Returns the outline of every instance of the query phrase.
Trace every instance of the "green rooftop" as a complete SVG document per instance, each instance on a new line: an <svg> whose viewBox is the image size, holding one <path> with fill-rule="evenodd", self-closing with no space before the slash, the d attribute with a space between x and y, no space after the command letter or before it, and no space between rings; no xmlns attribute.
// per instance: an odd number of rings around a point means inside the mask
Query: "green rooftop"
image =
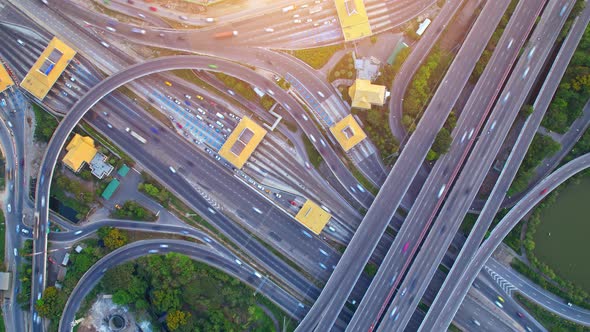
<svg viewBox="0 0 590 332"><path fill-rule="evenodd" d="M113 179L108 185L103 192L101 196L106 200L109 200L114 193L118 187L120 183L117 179Z"/></svg>
<svg viewBox="0 0 590 332"><path fill-rule="evenodd" d="M130 169L127 165L123 164L117 172L120 177L125 177L128 173Z"/></svg>

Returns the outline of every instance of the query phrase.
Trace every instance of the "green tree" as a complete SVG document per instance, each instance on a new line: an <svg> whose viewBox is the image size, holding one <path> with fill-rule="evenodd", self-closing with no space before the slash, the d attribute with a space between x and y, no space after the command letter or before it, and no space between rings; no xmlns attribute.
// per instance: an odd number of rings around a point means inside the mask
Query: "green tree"
<svg viewBox="0 0 590 332"><path fill-rule="evenodd" d="M452 142L452 138L450 134L449 130L443 127L438 133L432 146L432 150L438 154L439 155L444 154L449 151Z"/></svg>
<svg viewBox="0 0 590 332"><path fill-rule="evenodd" d="M174 331L178 329L179 327L187 324L189 319L191 315L190 312L187 312L179 310L174 310L170 312L169 312L166 317L166 324L169 330Z"/></svg>
<svg viewBox="0 0 590 332"><path fill-rule="evenodd" d="M102 239L106 247L111 251L116 249L126 244L127 244L128 240L126 234L115 228L111 228L108 232L106 236Z"/></svg>

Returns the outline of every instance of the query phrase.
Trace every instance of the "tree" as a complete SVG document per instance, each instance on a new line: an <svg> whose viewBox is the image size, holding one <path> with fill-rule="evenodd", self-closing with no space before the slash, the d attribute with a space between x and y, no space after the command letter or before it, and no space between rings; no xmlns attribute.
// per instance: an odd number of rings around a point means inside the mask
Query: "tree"
<svg viewBox="0 0 590 332"><path fill-rule="evenodd" d="M520 113L523 117L527 117L533 113L534 109L532 105L523 105L523 107L521 109Z"/></svg>
<svg viewBox="0 0 590 332"><path fill-rule="evenodd" d="M112 251L126 244L128 240L126 234L115 228L111 228L108 233L103 239L104 244L108 249Z"/></svg>
<svg viewBox="0 0 590 332"><path fill-rule="evenodd" d="M450 134L449 130L443 127L439 132L436 137L434 142L432 148L433 151L440 155L445 153L449 151L452 142L452 138Z"/></svg>
<svg viewBox="0 0 590 332"><path fill-rule="evenodd" d="M177 330L180 326L186 325L190 316L191 316L190 312L187 312L179 310L174 310L170 312L169 312L167 316L166 317L166 324L169 330L173 331Z"/></svg>
<svg viewBox="0 0 590 332"><path fill-rule="evenodd" d="M41 299L37 300L35 307L38 312L40 316L48 318L54 318L59 317L61 309L59 303L58 292L57 287L51 286L46 288Z"/></svg>
<svg viewBox="0 0 590 332"><path fill-rule="evenodd" d="M158 196L160 192L158 188L152 184L146 183L144 184L143 185L143 191L148 195L153 197L157 197ZM141 183L140 185L142 185ZM140 189L141 191L141 188Z"/></svg>

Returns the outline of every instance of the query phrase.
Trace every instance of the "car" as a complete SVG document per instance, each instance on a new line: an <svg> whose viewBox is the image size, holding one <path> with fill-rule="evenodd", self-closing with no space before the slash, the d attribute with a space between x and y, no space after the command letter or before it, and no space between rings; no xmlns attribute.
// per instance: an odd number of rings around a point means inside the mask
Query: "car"
<svg viewBox="0 0 590 332"><path fill-rule="evenodd" d="M314 20L311 18L310 18L306 19L307 24L308 23L310 23Z"/></svg>
<svg viewBox="0 0 590 332"><path fill-rule="evenodd" d="M153 254L160 252L156 249L152 249L148 251L148 253Z"/></svg>
<svg viewBox="0 0 590 332"><path fill-rule="evenodd" d="M164 33L159 33L159 37L164 37L165 36Z"/></svg>
<svg viewBox="0 0 590 332"><path fill-rule="evenodd" d="M304 114L302 114L302 117L304 121L308 121L308 117Z"/></svg>
<svg viewBox="0 0 590 332"><path fill-rule="evenodd" d="M65 91L62 91L61 94L65 97L69 96L68 95Z"/></svg>
<svg viewBox="0 0 590 332"><path fill-rule="evenodd" d="M206 17L206 22L211 23L215 22L215 19L210 17L208 17L207 19Z"/></svg>
<svg viewBox="0 0 590 332"><path fill-rule="evenodd" d="M182 20L188 20L188 17L183 15L181 15L178 17Z"/></svg>
<svg viewBox="0 0 590 332"><path fill-rule="evenodd" d="M168 248L168 245L166 244L161 244L160 247L163 248Z"/></svg>
<svg viewBox="0 0 590 332"><path fill-rule="evenodd" d="M410 244L409 240L408 243L407 241L402 249L402 253L405 253L408 249Z"/></svg>
<svg viewBox="0 0 590 332"><path fill-rule="evenodd" d="M320 253L324 255L325 256L329 256L329 255L325 250L321 249L319 249Z"/></svg>
<svg viewBox="0 0 590 332"><path fill-rule="evenodd" d="M304 163L306 168L311 169L311 164L310 166L309 162L305 161L307 162Z"/></svg>
<svg viewBox="0 0 590 332"><path fill-rule="evenodd" d="M356 186L360 191L364 193L365 191L363 187L359 184L356 185Z"/></svg>
<svg viewBox="0 0 590 332"><path fill-rule="evenodd" d="M213 208L208 207L208 211L213 214L216 214L215 210L211 209Z"/></svg>
<svg viewBox="0 0 590 332"><path fill-rule="evenodd" d="M6 102L5 99L2 99L0 103L1 106L5 107L6 106Z"/></svg>
<svg viewBox="0 0 590 332"><path fill-rule="evenodd" d="M394 316L397 310L397 306L395 306L392 311L390 315L390 317Z"/></svg>
<svg viewBox="0 0 590 332"><path fill-rule="evenodd" d="M295 14L294 16L293 14L293 18L298 18L301 16L299 14Z"/></svg>
<svg viewBox="0 0 590 332"><path fill-rule="evenodd" d="M189 95L188 94L184 94L184 96L185 98L190 100L191 99L193 98Z"/></svg>
<svg viewBox="0 0 590 332"><path fill-rule="evenodd" d="M216 69L219 67L217 65L213 64L209 64L208 67L212 69Z"/></svg>
<svg viewBox="0 0 590 332"><path fill-rule="evenodd" d="M41 204L43 208L45 205L45 197L42 197Z"/></svg>
<svg viewBox="0 0 590 332"><path fill-rule="evenodd" d="M207 237L203 237L203 240L208 243L212 243L211 239L210 239Z"/></svg>
<svg viewBox="0 0 590 332"><path fill-rule="evenodd" d="M196 98L200 100L201 100L205 99L200 95L196 95Z"/></svg>
<svg viewBox="0 0 590 332"><path fill-rule="evenodd" d="M525 327L528 332L533 332L532 328L528 327L530 326L525 326Z"/></svg>
<svg viewBox="0 0 590 332"><path fill-rule="evenodd" d="M143 19L147 18L146 17L144 14L140 13L138 13L137 16Z"/></svg>
<svg viewBox="0 0 590 332"><path fill-rule="evenodd" d="M7 204L7 209L8 213L11 213L11 204Z"/></svg>
<svg viewBox="0 0 590 332"><path fill-rule="evenodd" d="M293 19L293 23L301 23L303 22L299 19L295 19L294 21Z"/></svg>
<svg viewBox="0 0 590 332"><path fill-rule="evenodd" d="M306 237L311 238L312 238L312 235L307 232L308 231L302 230L302 232Z"/></svg>
<svg viewBox="0 0 590 332"><path fill-rule="evenodd" d="M320 97L324 98L325 96L321 91L317 91L317 93Z"/></svg>
<svg viewBox="0 0 590 332"><path fill-rule="evenodd" d="M235 96L235 92L231 90L227 90L227 91L230 95Z"/></svg>
<svg viewBox="0 0 590 332"><path fill-rule="evenodd" d="M235 259L236 264L241 265L242 265L242 263L239 259Z"/></svg>
<svg viewBox="0 0 590 332"><path fill-rule="evenodd" d="M27 229L23 228L22 231L23 234L28 234L31 232Z"/></svg>
<svg viewBox="0 0 590 332"><path fill-rule="evenodd" d="M271 33L275 31L274 30L273 28L265 28L264 31L267 32Z"/></svg>
<svg viewBox="0 0 590 332"><path fill-rule="evenodd" d="M16 233L20 232L20 226L21 225L17 224L16 229Z"/></svg>
<svg viewBox="0 0 590 332"><path fill-rule="evenodd" d="M72 89L72 85L70 83L66 82L65 85L67 87L71 89Z"/></svg>
<svg viewBox="0 0 590 332"><path fill-rule="evenodd" d="M504 303L505 301L501 296L497 296L497 298L500 302Z"/></svg>
<svg viewBox="0 0 590 332"><path fill-rule="evenodd" d="M355 191L354 187L350 186L349 189L354 193L356 193L356 189Z"/></svg>
<svg viewBox="0 0 590 332"><path fill-rule="evenodd" d="M110 123L107 123L107 127L110 129L114 128L113 127Z"/></svg>
<svg viewBox="0 0 590 332"><path fill-rule="evenodd" d="M542 190L540 194L543 195L547 193L548 192L548 188L546 188Z"/></svg>
<svg viewBox="0 0 590 332"><path fill-rule="evenodd" d="M472 322L477 326L481 326L480 322L475 319L473 319Z"/></svg>
<svg viewBox="0 0 590 332"><path fill-rule="evenodd" d="M566 304L570 307L573 307L573 304L570 302L569 302Z"/></svg>
<svg viewBox="0 0 590 332"><path fill-rule="evenodd" d="M326 270L327 268L323 263L319 263L319 265L322 269Z"/></svg>
<svg viewBox="0 0 590 332"><path fill-rule="evenodd" d="M498 301L493 302L497 305L495 306L497 306L502 309L503 307L503 305Z"/></svg>
<svg viewBox="0 0 590 332"><path fill-rule="evenodd" d="M13 191L14 189L14 184L12 183L10 183L9 188L10 191Z"/></svg>
<svg viewBox="0 0 590 332"><path fill-rule="evenodd" d="M179 100L178 99L174 99L174 103L177 103L175 104L180 105L181 104Z"/></svg>
<svg viewBox="0 0 590 332"><path fill-rule="evenodd" d="M106 26L106 30L113 32L116 32L116 29L112 27L108 26Z"/></svg>
<svg viewBox="0 0 590 332"><path fill-rule="evenodd" d="M18 249L16 248L14 248L13 251L15 257L19 256L18 255Z"/></svg>
<svg viewBox="0 0 590 332"><path fill-rule="evenodd" d="M81 230L79 230L74 233L75 235L79 235L84 231Z"/></svg>
<svg viewBox="0 0 590 332"><path fill-rule="evenodd" d="M524 318L524 315L520 312L517 311L516 313L519 318Z"/></svg>
<svg viewBox="0 0 590 332"><path fill-rule="evenodd" d="M173 172L171 173L176 174L176 171L174 167L170 166L169 167L170 172Z"/></svg>
<svg viewBox="0 0 590 332"><path fill-rule="evenodd" d="M440 198L444 192L444 191L446 187L446 185L443 185L439 191L438 196L437 194L437 198Z"/></svg>
<svg viewBox="0 0 590 332"><path fill-rule="evenodd" d="M150 5L149 10L156 12L157 10L157 8L153 6L151 6Z"/></svg>

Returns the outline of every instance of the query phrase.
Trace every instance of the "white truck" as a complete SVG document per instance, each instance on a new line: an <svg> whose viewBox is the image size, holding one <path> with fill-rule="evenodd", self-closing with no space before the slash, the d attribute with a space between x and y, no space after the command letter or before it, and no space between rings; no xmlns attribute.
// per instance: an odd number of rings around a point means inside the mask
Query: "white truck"
<svg viewBox="0 0 590 332"><path fill-rule="evenodd" d="M148 141L140 135L135 132L131 130L128 127L125 129L127 133L128 132L135 138L143 144L144 144Z"/></svg>

